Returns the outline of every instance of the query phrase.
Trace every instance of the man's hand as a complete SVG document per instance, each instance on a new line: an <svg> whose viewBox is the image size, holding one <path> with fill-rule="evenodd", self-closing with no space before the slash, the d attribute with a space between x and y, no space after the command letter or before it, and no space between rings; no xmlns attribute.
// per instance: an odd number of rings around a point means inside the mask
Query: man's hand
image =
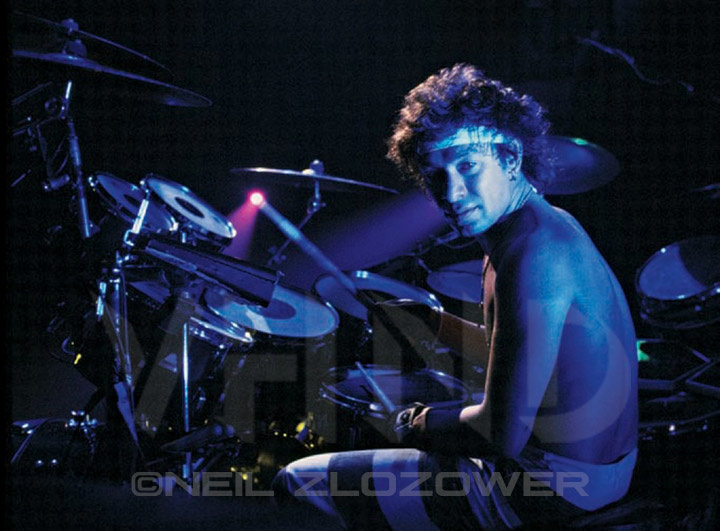
<svg viewBox="0 0 720 531"><path fill-rule="evenodd" d="M416 403L407 408L400 409L391 414L390 418L392 430L395 435L398 442L402 444L413 445L418 443L422 438L425 431L425 417L426 413L430 408L420 403Z"/></svg>

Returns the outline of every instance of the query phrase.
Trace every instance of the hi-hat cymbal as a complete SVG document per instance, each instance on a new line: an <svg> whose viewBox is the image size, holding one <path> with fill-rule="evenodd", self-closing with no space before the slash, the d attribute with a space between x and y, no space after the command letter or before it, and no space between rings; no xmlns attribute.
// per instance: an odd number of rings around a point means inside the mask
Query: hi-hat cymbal
<svg viewBox="0 0 720 531"><path fill-rule="evenodd" d="M13 50L12 55L14 59L52 66L61 70L66 79L75 79L76 75L91 76L98 80L104 78L111 80L123 86L131 96L171 106L196 107L206 107L212 104L211 100L191 91L149 78L103 65L89 59L74 55L52 52L48 53L25 50Z"/></svg>
<svg viewBox="0 0 720 531"><path fill-rule="evenodd" d="M81 48L86 44L95 45L100 45L100 49L112 54L114 64L118 60L124 64L130 61L134 61L133 65L128 65L133 70L132 66L143 67L150 67L164 76L170 74L168 68L148 56L105 38L80 30L77 23L71 19L66 19L59 23L26 13L15 11L13 15L13 47L48 52L63 52L68 42L78 40L82 42ZM28 43L14 41L19 40L28 40ZM35 41L33 46L31 40Z"/></svg>
<svg viewBox="0 0 720 531"><path fill-rule="evenodd" d="M240 168L229 170L232 175L257 182L261 181L268 184L275 183L287 186L309 188L314 187L315 183L319 183L321 190L325 191L348 192L376 192L388 194L398 194L397 190L384 187L379 185L332 176L310 170L296 171L297 170L276 169L260 167L253 168Z"/></svg>
<svg viewBox="0 0 720 531"><path fill-rule="evenodd" d="M554 163L555 173L554 178L543 188L543 193L549 195L567 195L581 193L598 188L612 181L620 171L620 165L614 155L600 146L579 138L548 135L547 140L548 146L555 159Z"/></svg>

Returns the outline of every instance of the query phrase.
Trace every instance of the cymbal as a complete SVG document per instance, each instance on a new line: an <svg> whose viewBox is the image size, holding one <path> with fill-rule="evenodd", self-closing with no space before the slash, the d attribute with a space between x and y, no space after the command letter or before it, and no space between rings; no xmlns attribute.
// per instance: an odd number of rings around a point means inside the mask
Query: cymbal
<svg viewBox="0 0 720 531"><path fill-rule="evenodd" d="M159 81L135 74L103 65L89 59L74 55L53 52L49 53L14 49L12 55L14 59L25 60L52 66L61 69L66 78L74 78L73 74L90 75L99 78L111 79L125 85L125 88L130 89L129 94L154 102L172 106L193 107L205 107L213 104L210 100L196 93Z"/></svg>
<svg viewBox="0 0 720 531"><path fill-rule="evenodd" d="M577 194L598 188L612 181L620 171L620 164L613 154L600 146L579 138L548 135L547 140L548 147L555 158L554 162L555 174L552 180L543 188L543 193L549 195L564 195Z"/></svg>
<svg viewBox="0 0 720 531"><path fill-rule="evenodd" d="M135 59L145 66L150 66L165 75L170 75L169 69L165 66L146 55L119 44L108 39L80 30L76 22L71 19L66 19L59 23L20 11L14 11L12 15L16 23L13 28L15 38L28 38L32 34L36 34L42 30L46 30L46 34L34 36L37 40L44 38L45 42L40 43L43 47L43 51L63 51L61 50L51 50L52 46L64 44L56 38L77 40L82 39L83 43L98 44L108 47L108 52L113 53L113 59L119 58L117 51L126 54L126 59ZM52 31L56 37L55 41L51 42L52 35L47 35ZM27 46L20 45L15 47L27 48ZM31 48L39 51L36 47Z"/></svg>
<svg viewBox="0 0 720 531"><path fill-rule="evenodd" d="M297 188L313 188L316 182L320 185L321 190L341 192L375 192L387 194L398 194L397 190L369 183L332 176L310 170L299 171L283 169L276 169L261 167L243 168L231 169L230 173L234 176L256 181L261 180L265 183L274 183Z"/></svg>
<svg viewBox="0 0 720 531"><path fill-rule="evenodd" d="M474 303L482 303L482 260L471 260L442 267L436 271L430 272L427 277L427 283L434 291L457 300Z"/></svg>

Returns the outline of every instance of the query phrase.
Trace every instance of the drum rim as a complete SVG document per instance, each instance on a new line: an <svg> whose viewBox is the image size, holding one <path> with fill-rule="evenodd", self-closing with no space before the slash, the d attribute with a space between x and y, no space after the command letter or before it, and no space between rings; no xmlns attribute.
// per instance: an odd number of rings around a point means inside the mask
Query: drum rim
<svg viewBox="0 0 720 531"><path fill-rule="evenodd" d="M701 400L703 405L702 410L690 415L683 417L680 415L670 415L666 418L654 420L638 420L638 428L640 431L667 427L674 425L682 428L694 425L715 417L720 416L720 406L714 397L706 396L698 396L693 393L693 398ZM649 401L640 403L640 413L642 416L642 409ZM686 433L682 430L677 430L677 433Z"/></svg>
<svg viewBox="0 0 720 531"><path fill-rule="evenodd" d="M234 327L235 325L219 318L219 317L209 313L202 307L202 314L196 310L189 319L190 328L198 327L210 330L226 338L236 344L243 345L252 345L254 342L253 336L246 334L241 336L239 329L237 333L231 330L226 329L220 326L220 323L212 323L209 319L217 319L221 321L223 325L228 324ZM213 342L200 337L199 339L220 348L221 345L217 345Z"/></svg>

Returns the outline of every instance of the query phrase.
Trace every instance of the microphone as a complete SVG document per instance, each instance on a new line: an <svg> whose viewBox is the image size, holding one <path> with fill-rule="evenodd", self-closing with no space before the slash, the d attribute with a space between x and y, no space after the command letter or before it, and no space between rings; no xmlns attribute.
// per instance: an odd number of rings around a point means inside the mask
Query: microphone
<svg viewBox="0 0 720 531"><path fill-rule="evenodd" d="M75 184L77 196L79 222L82 236L85 240L89 238L99 230L94 226L89 216L88 206L83 179L79 144L73 120L68 116L67 120L69 149L70 157L75 175Z"/></svg>

